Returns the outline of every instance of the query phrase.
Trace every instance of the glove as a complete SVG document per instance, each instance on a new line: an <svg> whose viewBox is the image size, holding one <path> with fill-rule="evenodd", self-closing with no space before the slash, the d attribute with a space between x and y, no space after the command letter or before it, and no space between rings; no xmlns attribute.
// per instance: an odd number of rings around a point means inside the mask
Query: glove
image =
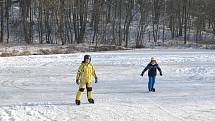
<svg viewBox="0 0 215 121"><path fill-rule="evenodd" d="M79 85L80 84L80 80L76 79L76 84Z"/></svg>
<svg viewBox="0 0 215 121"><path fill-rule="evenodd" d="M95 83L99 82L98 81L98 78L96 76L95 78Z"/></svg>
<svg viewBox="0 0 215 121"><path fill-rule="evenodd" d="M145 74L143 73L142 72L140 76L143 76Z"/></svg>
<svg viewBox="0 0 215 121"><path fill-rule="evenodd" d="M160 73L160 77L161 76L164 74Z"/></svg>

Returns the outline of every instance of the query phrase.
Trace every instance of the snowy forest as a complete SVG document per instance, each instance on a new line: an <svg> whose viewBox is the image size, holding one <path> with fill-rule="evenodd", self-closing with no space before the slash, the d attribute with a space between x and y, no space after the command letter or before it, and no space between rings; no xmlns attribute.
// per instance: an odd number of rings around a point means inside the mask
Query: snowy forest
<svg viewBox="0 0 215 121"><path fill-rule="evenodd" d="M215 0L0 0L0 121L215 121L215 4Z"/></svg>
<svg viewBox="0 0 215 121"><path fill-rule="evenodd" d="M58 44L63 45L84 43L96 45L101 44L122 46L125 47L144 47L147 42L152 42L155 44L162 44L169 40L174 41L179 41L185 45L189 42L196 43L204 43L215 44L215 0L0 0L0 43L41 44Z"/></svg>

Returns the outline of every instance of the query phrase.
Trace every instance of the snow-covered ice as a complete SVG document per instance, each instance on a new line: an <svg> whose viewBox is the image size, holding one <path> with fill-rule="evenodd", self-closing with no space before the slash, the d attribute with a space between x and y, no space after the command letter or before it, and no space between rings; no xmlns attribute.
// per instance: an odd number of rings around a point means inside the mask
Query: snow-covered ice
<svg viewBox="0 0 215 121"><path fill-rule="evenodd" d="M145 49L143 50L115 51L111 52L106 52L86 53L92 55L94 65L99 79L99 83L93 85L95 104L88 104L85 93L82 100L82 103L79 107L74 104L75 97L78 87L75 83L75 76L79 65L85 53L81 53L64 55L31 56L0 58L0 121L215 121L215 51L211 50L207 50L185 49L181 50L177 49ZM163 76L157 76L155 87L157 92L150 94L147 90L147 74L140 78L141 71L147 64L151 56L157 56L159 64L163 71Z"/></svg>

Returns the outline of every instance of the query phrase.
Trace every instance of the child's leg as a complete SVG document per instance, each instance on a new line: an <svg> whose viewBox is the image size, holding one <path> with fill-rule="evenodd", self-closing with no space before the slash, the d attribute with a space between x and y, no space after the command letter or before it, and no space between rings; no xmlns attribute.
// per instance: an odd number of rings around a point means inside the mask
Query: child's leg
<svg viewBox="0 0 215 121"><path fill-rule="evenodd" d="M155 80L156 76L152 76L152 90L154 88Z"/></svg>
<svg viewBox="0 0 215 121"><path fill-rule="evenodd" d="M87 98L89 99L93 99L92 92L92 83L91 82L86 84L87 90Z"/></svg>
<svg viewBox="0 0 215 121"><path fill-rule="evenodd" d="M80 101L82 97L84 90L86 86L86 83L81 82L79 88L79 89L76 96L76 100L79 100Z"/></svg>
<svg viewBox="0 0 215 121"><path fill-rule="evenodd" d="M148 90L151 91L152 91L152 76L149 76L148 86Z"/></svg>

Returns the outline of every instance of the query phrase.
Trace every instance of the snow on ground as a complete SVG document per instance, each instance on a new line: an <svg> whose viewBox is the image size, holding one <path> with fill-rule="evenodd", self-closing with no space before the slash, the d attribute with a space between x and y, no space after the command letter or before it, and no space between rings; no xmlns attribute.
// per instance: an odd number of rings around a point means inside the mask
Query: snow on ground
<svg viewBox="0 0 215 121"><path fill-rule="evenodd" d="M161 49L147 49L143 50L135 50L107 52L87 53L92 55L94 64L99 78L99 83L93 85L95 104L88 104L85 93L82 100L82 104L79 106L74 105L75 95L78 87L74 82L77 69L85 53L80 53L68 55L59 55L37 56L0 58L0 121L214 121L215 119L215 56L215 51L209 50L205 50L183 49L185 50L171 49L167 50ZM157 76L155 93L149 93L147 90L147 73L143 78L139 76L142 70L153 54L158 58L158 62L163 71L163 77Z"/></svg>

